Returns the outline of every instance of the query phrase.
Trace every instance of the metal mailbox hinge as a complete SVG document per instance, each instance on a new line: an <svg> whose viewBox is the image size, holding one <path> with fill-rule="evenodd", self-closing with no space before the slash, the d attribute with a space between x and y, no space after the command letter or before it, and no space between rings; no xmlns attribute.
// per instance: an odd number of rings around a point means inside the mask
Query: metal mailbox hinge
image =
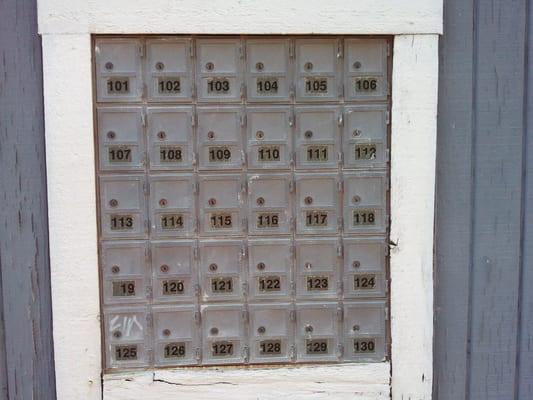
<svg viewBox="0 0 533 400"><path fill-rule="evenodd" d="M145 182L143 182L143 191L146 196L149 196L150 192L150 187L149 183Z"/></svg>
<svg viewBox="0 0 533 400"><path fill-rule="evenodd" d="M151 329L153 326L153 319L151 314L147 314L146 317L146 323L147 327Z"/></svg>
<svg viewBox="0 0 533 400"><path fill-rule="evenodd" d="M241 44L240 46L239 44L239 56L242 60L243 59L246 57L246 47Z"/></svg>
<svg viewBox="0 0 533 400"><path fill-rule="evenodd" d="M194 293L195 297L198 297L200 295L201 289L201 288L199 284L195 284L194 287Z"/></svg>
<svg viewBox="0 0 533 400"><path fill-rule="evenodd" d="M289 318L292 322L296 321L296 311L294 310L290 310L289 314Z"/></svg>
<svg viewBox="0 0 533 400"><path fill-rule="evenodd" d="M294 58L295 56L295 45L293 41L291 40L288 47L289 58Z"/></svg>
<svg viewBox="0 0 533 400"><path fill-rule="evenodd" d="M147 124L146 111L143 109L141 113L141 123L143 127L146 127ZM143 85L143 95L146 95L146 85Z"/></svg>
<svg viewBox="0 0 533 400"><path fill-rule="evenodd" d="M384 309L385 316L385 320L388 321L389 319L389 309L390 308L386 307Z"/></svg>
<svg viewBox="0 0 533 400"><path fill-rule="evenodd" d="M200 348L196 348L195 353L195 359L197 363L200 363L201 359L201 350Z"/></svg>
<svg viewBox="0 0 533 400"><path fill-rule="evenodd" d="M343 41L341 40L339 40L337 46L337 58L340 59L344 57L343 46Z"/></svg>
<svg viewBox="0 0 533 400"><path fill-rule="evenodd" d="M391 53L391 44L389 43L387 43L386 51L387 53L387 57L390 57Z"/></svg>
<svg viewBox="0 0 533 400"><path fill-rule="evenodd" d="M197 243L196 243L193 248L193 256L195 260L198 260L199 256L199 251ZM198 220L197 218L197 222L198 224Z"/></svg>
<svg viewBox="0 0 533 400"><path fill-rule="evenodd" d="M343 309L341 304L338 308L337 306L337 317L338 321L342 321L344 316L344 314Z"/></svg>
<svg viewBox="0 0 533 400"><path fill-rule="evenodd" d="M139 56L142 58L146 57L145 56L145 48L143 44L141 44L138 48Z"/></svg>
<svg viewBox="0 0 533 400"><path fill-rule="evenodd" d="M249 356L250 358L249 352L250 354L249 348L248 346L244 346L243 349L242 354L244 362L247 363L249 362Z"/></svg>
<svg viewBox="0 0 533 400"><path fill-rule="evenodd" d="M341 112L339 112L339 114L337 118L337 122L338 126L343 126L344 124L344 114L341 110Z"/></svg>
<svg viewBox="0 0 533 400"><path fill-rule="evenodd" d="M388 109L385 114L386 120L386 125L389 125L390 123L390 112Z"/></svg>
<svg viewBox="0 0 533 400"><path fill-rule="evenodd" d="M249 323L249 313L247 309L243 309L242 312L242 317L243 321L247 323L248 321Z"/></svg>
<svg viewBox="0 0 533 400"><path fill-rule="evenodd" d="M194 319L196 324L199 325L200 325L201 321L201 313L199 311L195 311L194 314Z"/></svg>
<svg viewBox="0 0 533 400"><path fill-rule="evenodd" d="M343 356L344 352L344 346L342 344L338 344L337 347L337 357L340 358Z"/></svg>
<svg viewBox="0 0 533 400"><path fill-rule="evenodd" d="M344 183L341 177L337 182L337 188L338 192L343 192L344 190Z"/></svg>
<svg viewBox="0 0 533 400"><path fill-rule="evenodd" d="M145 252L145 260L146 262L150 262L152 254L151 249L150 247L146 247Z"/></svg>
<svg viewBox="0 0 533 400"><path fill-rule="evenodd" d="M146 286L145 289L145 295L147 299L152 299L153 297L153 291L151 286Z"/></svg>
<svg viewBox="0 0 533 400"><path fill-rule="evenodd" d="M342 243L339 243L337 246L337 255L338 257L342 257L343 255L343 247Z"/></svg>
<svg viewBox="0 0 533 400"><path fill-rule="evenodd" d="M190 40L189 43L189 54L191 58L194 58L195 56L195 47L194 40Z"/></svg>

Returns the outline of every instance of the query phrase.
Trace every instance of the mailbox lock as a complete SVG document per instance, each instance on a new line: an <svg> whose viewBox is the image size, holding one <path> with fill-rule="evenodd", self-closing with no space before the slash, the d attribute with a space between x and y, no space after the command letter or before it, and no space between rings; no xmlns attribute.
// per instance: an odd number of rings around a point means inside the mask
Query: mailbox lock
<svg viewBox="0 0 533 400"><path fill-rule="evenodd" d="M216 200L215 198L211 198L208 200L208 204L211 206L215 206L216 204Z"/></svg>
<svg viewBox="0 0 533 400"><path fill-rule="evenodd" d="M360 69L361 67L361 62L357 61L353 63L353 68L356 69Z"/></svg>
<svg viewBox="0 0 533 400"><path fill-rule="evenodd" d="M209 270L212 272L216 271L218 268L217 264L213 263L209 265Z"/></svg>
<svg viewBox="0 0 533 400"><path fill-rule="evenodd" d="M357 137L361 135L362 133L363 132L359 129L355 129L352 134L353 134L354 137Z"/></svg>
<svg viewBox="0 0 533 400"><path fill-rule="evenodd" d="M304 266L305 266L306 269L311 269L312 267L312 263L308 262L306 262Z"/></svg>
<svg viewBox="0 0 533 400"><path fill-rule="evenodd" d="M207 134L208 139L212 140L213 139L215 138L215 133L213 131L209 131Z"/></svg>
<svg viewBox="0 0 533 400"><path fill-rule="evenodd" d="M257 332L260 334L264 334L266 332L266 328L264 326L260 326L259 328L258 326Z"/></svg>
<svg viewBox="0 0 533 400"><path fill-rule="evenodd" d="M116 137L116 133L114 131L111 131L107 132L107 137L110 139L114 139Z"/></svg>
<svg viewBox="0 0 533 400"><path fill-rule="evenodd" d="M116 199L112 199L109 201L109 205L112 207L117 207L118 205L118 201Z"/></svg>
<svg viewBox="0 0 533 400"><path fill-rule="evenodd" d="M257 269L260 270L264 270L266 266L265 263L261 262L257 264Z"/></svg>
<svg viewBox="0 0 533 400"><path fill-rule="evenodd" d="M304 134L305 138L309 139L313 136L313 132L309 130L307 130Z"/></svg>
<svg viewBox="0 0 533 400"><path fill-rule="evenodd" d="M264 132L260 130L256 132L256 137L258 140L262 140L264 137Z"/></svg>
<svg viewBox="0 0 533 400"><path fill-rule="evenodd" d="M155 65L156 69L161 71L162 70L166 67L165 66L163 62L157 62Z"/></svg>
<svg viewBox="0 0 533 400"><path fill-rule="evenodd" d="M313 64L310 62L306 62L304 65L304 69L307 71L311 71L313 68Z"/></svg>
<svg viewBox="0 0 533 400"><path fill-rule="evenodd" d="M110 70L111 70L115 67L114 66L112 62L106 62L105 65L105 69Z"/></svg>
<svg viewBox="0 0 533 400"><path fill-rule="evenodd" d="M165 264L160 266L160 271L164 273L167 273L169 270L169 266Z"/></svg>
<svg viewBox="0 0 533 400"><path fill-rule="evenodd" d="M161 131L157 133L157 135L158 139L163 140L166 138L166 133L163 131Z"/></svg>
<svg viewBox="0 0 533 400"><path fill-rule="evenodd" d="M313 332L313 328L312 326L308 324L308 325L305 326L305 332L307 333L311 333Z"/></svg>
<svg viewBox="0 0 533 400"><path fill-rule="evenodd" d="M166 207L168 202L167 201L167 200L163 198L159 200L159 205L162 207Z"/></svg>
<svg viewBox="0 0 533 400"><path fill-rule="evenodd" d="M258 197L256 201L257 205L262 206L264 205L265 201L263 197Z"/></svg>
<svg viewBox="0 0 533 400"><path fill-rule="evenodd" d="M113 337L118 339L119 338L123 335L122 334L120 331L114 331L113 333Z"/></svg>
<svg viewBox="0 0 533 400"><path fill-rule="evenodd" d="M312 204L313 202L313 198L311 196L307 196L304 200L305 204L308 205Z"/></svg>
<svg viewBox="0 0 533 400"><path fill-rule="evenodd" d="M214 64L211 62L207 62L205 66L206 70L211 71L214 69Z"/></svg>
<svg viewBox="0 0 533 400"><path fill-rule="evenodd" d="M219 331L218 328L214 327L213 326L210 330L210 334L213 335L218 335Z"/></svg>
<svg viewBox="0 0 533 400"><path fill-rule="evenodd" d="M359 325L354 325L352 328L353 331L359 331L360 329Z"/></svg>
<svg viewBox="0 0 533 400"><path fill-rule="evenodd" d="M356 260L357 261L353 261L352 266L354 268L359 268L361 264L360 263L360 262Z"/></svg>
<svg viewBox="0 0 533 400"><path fill-rule="evenodd" d="M119 266L115 265L113 267L112 265L111 272L114 274L116 274L120 272L120 270Z"/></svg>
<svg viewBox="0 0 533 400"><path fill-rule="evenodd" d="M256 68L256 70L261 71L264 69L264 64L261 62L257 62L255 66Z"/></svg>
<svg viewBox="0 0 533 400"><path fill-rule="evenodd" d="M352 202L354 203L358 203L362 200L361 199L359 196L355 195L354 197L353 195Z"/></svg>
<svg viewBox="0 0 533 400"><path fill-rule="evenodd" d="M164 329L162 333L164 336L170 336L171 332L169 329Z"/></svg>

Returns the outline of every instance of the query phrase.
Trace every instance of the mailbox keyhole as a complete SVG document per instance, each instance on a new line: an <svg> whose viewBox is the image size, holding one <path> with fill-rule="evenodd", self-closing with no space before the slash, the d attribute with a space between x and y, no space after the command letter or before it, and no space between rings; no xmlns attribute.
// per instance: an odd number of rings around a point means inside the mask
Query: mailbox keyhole
<svg viewBox="0 0 533 400"><path fill-rule="evenodd" d="M219 331L219 329L215 327L212 327L210 330L211 335L218 335Z"/></svg>
<svg viewBox="0 0 533 400"><path fill-rule="evenodd" d="M119 266L115 265L113 267L112 265L111 271L113 274L117 274L121 271L120 270Z"/></svg>
<svg viewBox="0 0 533 400"><path fill-rule="evenodd" d="M213 263L209 265L209 270L212 272L216 271L218 268L217 264Z"/></svg>
<svg viewBox="0 0 533 400"><path fill-rule="evenodd" d="M311 205L313 202L313 198L311 196L307 196L304 200L305 204L307 205Z"/></svg>
<svg viewBox="0 0 533 400"><path fill-rule="evenodd" d="M167 273L169 270L169 266L165 264L163 265L162 266L161 264L160 269L162 273Z"/></svg>
<svg viewBox="0 0 533 400"><path fill-rule="evenodd" d="M313 332L313 328L312 326L308 324L308 325L305 326L305 332L307 333L311 333Z"/></svg>
<svg viewBox="0 0 533 400"><path fill-rule="evenodd" d="M266 267L265 263L261 262L257 264L257 269L260 270L264 270Z"/></svg>
<svg viewBox="0 0 533 400"><path fill-rule="evenodd" d="M259 328L258 326L257 332L260 334L264 334L266 332L266 328L264 326L260 326Z"/></svg>
<svg viewBox="0 0 533 400"><path fill-rule="evenodd" d="M109 205L114 208L115 207L117 207L119 203L118 204L118 200L114 199L112 199L109 201Z"/></svg>

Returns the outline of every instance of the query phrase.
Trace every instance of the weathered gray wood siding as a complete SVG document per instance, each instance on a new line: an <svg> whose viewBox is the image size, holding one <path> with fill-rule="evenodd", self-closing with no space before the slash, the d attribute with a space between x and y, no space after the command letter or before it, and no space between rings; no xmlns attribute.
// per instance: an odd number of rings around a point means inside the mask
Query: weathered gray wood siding
<svg viewBox="0 0 533 400"><path fill-rule="evenodd" d="M52 400L55 396L53 365L48 247L42 85L41 43L37 31L36 0L0 0L0 318L0 399L33 399Z"/></svg>
<svg viewBox="0 0 533 400"><path fill-rule="evenodd" d="M437 178L436 253L435 395L438 400L482 400L533 399L533 194L532 80L531 24L533 20L528 0L445 0L445 35L441 38Z"/></svg>

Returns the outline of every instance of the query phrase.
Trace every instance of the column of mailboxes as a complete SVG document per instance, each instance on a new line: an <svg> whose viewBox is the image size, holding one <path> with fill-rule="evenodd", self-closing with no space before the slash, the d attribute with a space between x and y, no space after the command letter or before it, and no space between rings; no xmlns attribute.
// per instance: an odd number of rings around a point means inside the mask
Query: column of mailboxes
<svg viewBox="0 0 533 400"><path fill-rule="evenodd" d="M106 368L238 363L383 360L386 356L386 262L387 206L388 42L382 39L338 38L101 38L95 40L98 164L100 212L100 248Z"/></svg>

